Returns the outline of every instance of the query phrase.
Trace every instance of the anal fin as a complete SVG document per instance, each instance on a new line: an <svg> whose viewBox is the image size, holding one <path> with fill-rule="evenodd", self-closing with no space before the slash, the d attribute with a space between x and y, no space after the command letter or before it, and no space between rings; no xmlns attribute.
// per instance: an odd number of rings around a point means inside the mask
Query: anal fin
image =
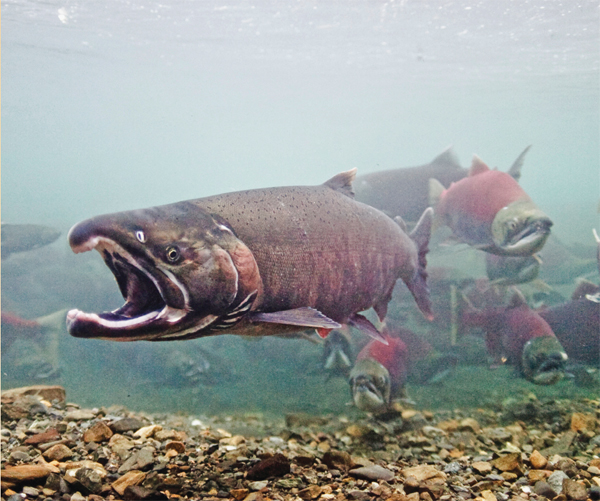
<svg viewBox="0 0 600 501"><path fill-rule="evenodd" d="M303 307L294 309L274 312L262 313L253 313L248 317L251 322L260 322L299 326L299 327L320 329L329 330L341 328L341 324L338 323L329 318L319 311L310 307Z"/></svg>

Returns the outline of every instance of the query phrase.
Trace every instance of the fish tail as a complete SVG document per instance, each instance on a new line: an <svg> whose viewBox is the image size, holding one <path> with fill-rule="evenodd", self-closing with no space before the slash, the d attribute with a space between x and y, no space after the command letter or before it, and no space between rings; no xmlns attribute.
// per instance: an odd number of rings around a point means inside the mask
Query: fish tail
<svg viewBox="0 0 600 501"><path fill-rule="evenodd" d="M428 275L426 269L427 262L426 257L429 250L428 246L431 233L433 218L433 210L430 206L424 212L415 227L409 235L416 245L418 254L418 265L417 270L413 277L406 285L412 294L419 308L427 320L433 320L432 305L430 295L430 291L426 281Z"/></svg>

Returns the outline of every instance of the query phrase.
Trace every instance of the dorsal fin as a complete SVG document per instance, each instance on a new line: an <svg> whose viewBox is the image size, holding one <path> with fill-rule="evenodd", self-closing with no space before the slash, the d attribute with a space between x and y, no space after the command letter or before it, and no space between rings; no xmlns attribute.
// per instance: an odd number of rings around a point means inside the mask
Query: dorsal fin
<svg viewBox="0 0 600 501"><path fill-rule="evenodd" d="M450 145L431 161L431 164L435 164L439 163L457 169L461 168L457 154L454 150L452 145Z"/></svg>
<svg viewBox="0 0 600 501"><path fill-rule="evenodd" d="M528 145L523 151L517 158L507 172L513 178L518 182L521 176L521 170L524 160L525 156L531 147L533 145Z"/></svg>
<svg viewBox="0 0 600 501"><path fill-rule="evenodd" d="M526 300L524 296L518 289L514 288L513 289L513 293L510 299L509 303L508 308L515 308L523 306L528 306Z"/></svg>
<svg viewBox="0 0 600 501"><path fill-rule="evenodd" d="M324 183L324 185L334 190L342 193L352 198L354 197L354 192L352 184L356 176L357 168L353 168L353 169L346 171L340 173L330 179Z"/></svg>
<svg viewBox="0 0 600 501"><path fill-rule="evenodd" d="M393 219L398 225L405 233L408 233L407 225L405 221L399 216L395 216Z"/></svg>
<svg viewBox="0 0 600 501"><path fill-rule="evenodd" d="M431 178L429 180L429 193L428 197L430 206L435 207L438 203L441 197L443 192L445 191L445 187L437 179Z"/></svg>
<svg viewBox="0 0 600 501"><path fill-rule="evenodd" d="M476 155L474 155L471 166L469 172L468 176L474 176L486 172L490 170L489 166L484 162Z"/></svg>

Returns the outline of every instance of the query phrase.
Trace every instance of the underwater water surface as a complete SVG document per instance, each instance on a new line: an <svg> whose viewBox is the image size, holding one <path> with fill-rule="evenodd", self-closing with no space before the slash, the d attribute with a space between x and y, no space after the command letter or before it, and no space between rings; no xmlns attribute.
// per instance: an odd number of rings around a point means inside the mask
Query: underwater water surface
<svg viewBox="0 0 600 501"><path fill-rule="evenodd" d="M2 388L37 383L64 384L69 399L90 406L121 404L136 409L163 411L342 412L351 396L345 377L327 375L321 365L322 345L303 339L245 339L227 336L176 343L115 343L71 338L65 330L64 310L105 311L123 304L112 275L96 253L73 255L65 237L73 224L99 214L142 208L238 190L275 186L317 184L355 166L359 173L426 164L451 144L465 168L475 153L491 166L507 170L525 146L533 145L524 162L520 184L554 222L553 232L574 258L588 263L547 281L566 302L580 277L599 283L592 227L599 229L600 172L599 2L523 1L253 1L2 1L2 223L44 224L63 232L50 246L12 255L2 261L2 310L30 320L51 315L46 341L18 339L2 353ZM475 406L521 393L547 397L598 395L598 367L585 366L592 383L574 375L546 388L521 379L510 366L490 370L482 339L451 348L463 356L447 375L429 384L409 384L408 394L418 407ZM390 306L390 319L410 326L441 353L448 349L449 331L439 327L424 327L414 304L405 305L400 283ZM485 274L482 253L432 246L430 262L474 279Z"/></svg>

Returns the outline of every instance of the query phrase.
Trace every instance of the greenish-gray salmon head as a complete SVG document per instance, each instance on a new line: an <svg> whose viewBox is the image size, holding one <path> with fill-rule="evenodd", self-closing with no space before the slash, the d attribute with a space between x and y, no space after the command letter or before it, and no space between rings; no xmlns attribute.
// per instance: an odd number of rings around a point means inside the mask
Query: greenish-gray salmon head
<svg viewBox="0 0 600 501"><path fill-rule="evenodd" d="M549 217L530 200L517 200L498 211L492 223L491 230L494 245L488 251L495 254L511 256L529 256L542 249L550 234L552 223Z"/></svg>
<svg viewBox="0 0 600 501"><path fill-rule="evenodd" d="M365 358L357 361L354 367L351 371L349 380L354 404L360 409L366 412L382 412L387 409L390 403L391 393L391 381L389 371L380 363L370 358Z"/></svg>
<svg viewBox="0 0 600 501"><path fill-rule="evenodd" d="M69 232L69 242L75 254L96 249L114 275L125 301L123 306L113 311L95 314L72 309L66 317L69 333L77 337L110 339L124 341L186 339L208 335L211 329L231 326L249 310L261 289L260 278L252 253L236 236L227 223L218 216L210 214L189 202L99 216L76 224Z"/></svg>
<svg viewBox="0 0 600 501"><path fill-rule="evenodd" d="M568 357L562 346L556 337L552 336L539 336L531 339L526 343L523 349L521 363L524 376L533 383L541 385L553 385L564 377L565 367Z"/></svg>

